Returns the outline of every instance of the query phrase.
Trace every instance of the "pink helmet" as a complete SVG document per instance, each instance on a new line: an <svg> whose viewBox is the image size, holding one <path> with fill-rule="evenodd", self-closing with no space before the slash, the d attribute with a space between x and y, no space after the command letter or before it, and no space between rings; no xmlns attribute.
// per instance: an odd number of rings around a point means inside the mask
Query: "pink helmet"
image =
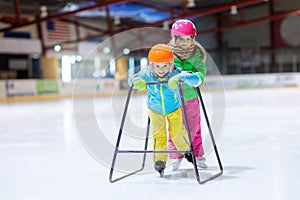
<svg viewBox="0 0 300 200"><path fill-rule="evenodd" d="M171 30L171 36L196 36L197 34L196 28L194 24L189 20L185 19L180 19L173 23Z"/></svg>

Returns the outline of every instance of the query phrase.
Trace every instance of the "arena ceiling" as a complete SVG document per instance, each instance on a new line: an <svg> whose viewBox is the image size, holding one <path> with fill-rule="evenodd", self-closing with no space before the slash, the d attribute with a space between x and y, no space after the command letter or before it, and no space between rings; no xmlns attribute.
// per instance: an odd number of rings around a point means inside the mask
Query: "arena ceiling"
<svg viewBox="0 0 300 200"><path fill-rule="evenodd" d="M103 19L108 22L106 33L111 34L113 30L125 28L131 28L147 26L162 26L163 22L168 21L172 21L178 18L193 18L208 15L212 15L230 11L231 7L236 5L238 9L267 3L265 0L248 0L244 1L234 0L156 0L138 0L134 1L130 0L108 0L104 1L68 0L55 0L49 1L43 0L39 1L33 0L16 0L12 1L0 0L1 16L0 21L8 23L7 27L0 29L1 32L28 25L52 19L58 19L71 22L69 23L79 23L81 19ZM21 17L27 15L33 16L36 20L26 21Z"/></svg>
<svg viewBox="0 0 300 200"><path fill-rule="evenodd" d="M202 30L203 33L218 32L231 28L253 24L265 21L271 21L295 13L299 14L299 10L276 14L272 13L272 1L264 0L171 0L96 0L92 1L82 0L53 0L49 1L43 0L39 1L33 0L13 0L15 1L0 0L0 21L6 25L0 27L0 33L9 31L26 26L37 24L46 21L54 19L74 24L77 26L90 29L100 33L92 37L101 37L110 36L128 30L135 28L150 27L158 27L169 26L175 19L182 18L187 18L192 19L204 16L224 17L226 13L234 12L234 9L241 10L256 6L264 6L268 5L271 12L266 16L250 20L246 20L242 19L233 24L223 25L212 29ZM92 26L84 22L88 20L102 20L106 25L102 27L98 26ZM68 42L77 42L91 39L87 37ZM31 16L30 20L23 16Z"/></svg>

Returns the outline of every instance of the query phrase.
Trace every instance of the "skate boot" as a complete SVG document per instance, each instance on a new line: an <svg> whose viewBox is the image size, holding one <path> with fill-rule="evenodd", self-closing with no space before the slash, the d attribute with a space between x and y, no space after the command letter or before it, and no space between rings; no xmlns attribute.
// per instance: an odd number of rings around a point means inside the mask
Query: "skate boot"
<svg viewBox="0 0 300 200"><path fill-rule="evenodd" d="M197 164L197 166L201 168L205 169L209 166L207 166L205 157L198 157L196 158Z"/></svg>
<svg viewBox="0 0 300 200"><path fill-rule="evenodd" d="M182 158L177 158L179 159L173 159L174 161L172 163L172 171L174 171L178 170L181 164L182 160Z"/></svg>
<svg viewBox="0 0 300 200"><path fill-rule="evenodd" d="M189 162L193 163L193 158L191 153L185 153L184 155L185 157L188 161Z"/></svg>
<svg viewBox="0 0 300 200"><path fill-rule="evenodd" d="M161 178L162 176L163 178L164 173L165 165L166 167L166 162L162 161L156 161L154 166L155 170L159 172Z"/></svg>

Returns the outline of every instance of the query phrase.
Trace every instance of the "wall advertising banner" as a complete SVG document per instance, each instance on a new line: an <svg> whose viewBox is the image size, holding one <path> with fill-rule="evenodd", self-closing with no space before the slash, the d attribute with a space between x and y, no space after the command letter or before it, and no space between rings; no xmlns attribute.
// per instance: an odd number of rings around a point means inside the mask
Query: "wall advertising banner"
<svg viewBox="0 0 300 200"><path fill-rule="evenodd" d="M57 94L59 93L59 89L58 85L57 80L36 80L36 90L37 94Z"/></svg>

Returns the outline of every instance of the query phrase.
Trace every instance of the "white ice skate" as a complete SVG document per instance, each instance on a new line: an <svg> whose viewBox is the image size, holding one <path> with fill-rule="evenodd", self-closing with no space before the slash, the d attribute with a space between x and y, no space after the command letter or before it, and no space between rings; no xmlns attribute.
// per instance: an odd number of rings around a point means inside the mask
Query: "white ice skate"
<svg viewBox="0 0 300 200"><path fill-rule="evenodd" d="M172 171L174 171L178 170L181 164L182 160L182 158L177 158L179 159L173 159L174 161L172 163Z"/></svg>
<svg viewBox="0 0 300 200"><path fill-rule="evenodd" d="M206 169L208 167L206 163L206 161L205 157L198 157L196 158L197 166L204 169Z"/></svg>

